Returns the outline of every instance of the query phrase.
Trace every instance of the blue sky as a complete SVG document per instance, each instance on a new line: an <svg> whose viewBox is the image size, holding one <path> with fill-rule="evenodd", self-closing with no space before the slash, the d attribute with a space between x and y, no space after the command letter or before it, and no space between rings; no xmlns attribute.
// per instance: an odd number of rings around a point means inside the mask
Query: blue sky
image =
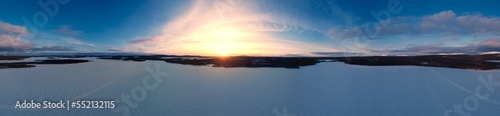
<svg viewBox="0 0 500 116"><path fill-rule="evenodd" d="M500 52L500 14L497 1L448 0L441 1L423 0L319 0L310 1L302 0L152 0L145 1L139 0L111 0L107 1L97 0L6 0L0 6L0 52L7 53L74 53L101 52L105 53L128 52L186 55L243 55L304 56L340 56L363 55L418 55L441 54L475 54ZM48 12L43 8L49 8Z"/></svg>

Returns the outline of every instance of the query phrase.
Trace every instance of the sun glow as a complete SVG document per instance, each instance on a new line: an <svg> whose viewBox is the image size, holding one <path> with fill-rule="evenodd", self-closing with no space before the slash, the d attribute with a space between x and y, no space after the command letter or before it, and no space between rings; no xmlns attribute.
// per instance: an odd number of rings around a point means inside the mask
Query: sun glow
<svg viewBox="0 0 500 116"><path fill-rule="evenodd" d="M227 3L209 2L205 0L194 1L192 6L183 13L165 24L162 28L160 34L149 39L138 39L139 41L132 44L131 51L138 51L148 53L158 53L178 55L194 55L217 56L257 55L266 55L309 54L309 51L328 51L331 49L294 40L288 37L282 37L276 33L286 31L285 27L279 26L274 19L264 14L260 14L243 5L230 5L226 7Z"/></svg>
<svg viewBox="0 0 500 116"><path fill-rule="evenodd" d="M225 56L236 55L247 54L253 50L250 49L256 49L250 38L254 36L254 34L250 32L247 32L234 26L230 25L224 25L222 26L206 27L200 30L194 31L188 39L189 41L194 43L196 45L189 46L193 49L195 49L201 53L199 54L212 55Z"/></svg>
<svg viewBox="0 0 500 116"><path fill-rule="evenodd" d="M211 50L207 52L210 52L206 54L216 54L220 56L226 56L230 55L236 51L233 51L238 49L232 44L238 44L234 42L211 42L206 44L208 44L208 45L207 49Z"/></svg>

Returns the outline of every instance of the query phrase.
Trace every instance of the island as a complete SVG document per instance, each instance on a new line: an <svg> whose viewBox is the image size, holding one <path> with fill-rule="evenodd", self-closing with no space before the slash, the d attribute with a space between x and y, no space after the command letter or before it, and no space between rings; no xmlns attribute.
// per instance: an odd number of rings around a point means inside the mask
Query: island
<svg viewBox="0 0 500 116"><path fill-rule="evenodd" d="M43 57L41 56L0 56L0 69L11 68L27 68L34 67L39 64L69 64L91 62L88 60L74 58L96 57L100 59L117 60L141 62L148 60L157 61L163 61L168 63L198 66L205 66L229 68L237 67L256 68L264 67L271 68L277 68L298 69L301 67L315 65L322 62L341 62L352 65L375 66L415 66L438 67L473 70L491 70L500 69L500 54L480 54L478 55L436 55L414 56L366 56L344 57L277 57L255 56L228 56L224 57L214 56L187 56L165 55L84 55L58 56L42 56L48 58L43 60L29 61L23 61L24 59L32 57ZM11 61L9 62L1 62L3 61Z"/></svg>
<svg viewBox="0 0 500 116"><path fill-rule="evenodd" d="M0 69L13 68L28 68L35 67L37 63L38 64L68 64L81 63L90 62L89 60L75 59L66 59L68 58L61 59L57 58L49 57L48 58L43 60L27 61L21 61L27 58L30 58L30 56L0 56L0 65ZM1 62L2 61L13 61L11 62Z"/></svg>
<svg viewBox="0 0 500 116"><path fill-rule="evenodd" d="M184 56L162 55L134 56L112 56L100 57L100 59L106 59L130 61L135 61L140 62L150 60L164 61L170 63L199 66L226 67L226 68L237 67L243 67L256 68L261 67L280 68L297 69L304 66L310 66L322 62L341 62L353 65L376 66L416 66L437 67L441 67L474 70L487 70L500 69L500 54L482 54L478 55L437 55L415 56L368 56L346 57L271 57L249 56L216 57L198 56Z"/></svg>

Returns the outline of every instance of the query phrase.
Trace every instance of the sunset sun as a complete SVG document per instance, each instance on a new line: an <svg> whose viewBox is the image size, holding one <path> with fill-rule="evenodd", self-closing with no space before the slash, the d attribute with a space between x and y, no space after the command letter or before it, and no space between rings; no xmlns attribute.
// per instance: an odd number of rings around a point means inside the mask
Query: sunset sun
<svg viewBox="0 0 500 116"><path fill-rule="evenodd" d="M245 54L249 52L253 48L250 43L250 38L253 34L240 29L230 25L226 25L222 26L206 27L196 31L191 34L190 41L195 41L196 45L190 46L191 48L199 50L200 54L210 55L223 56L227 56L241 54Z"/></svg>

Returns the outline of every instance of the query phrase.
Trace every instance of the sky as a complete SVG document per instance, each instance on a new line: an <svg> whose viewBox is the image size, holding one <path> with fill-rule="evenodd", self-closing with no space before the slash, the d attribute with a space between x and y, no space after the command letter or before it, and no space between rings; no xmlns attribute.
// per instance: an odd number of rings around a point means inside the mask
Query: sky
<svg viewBox="0 0 500 116"><path fill-rule="evenodd" d="M0 53L6 54L11 53L33 54L42 53L138 53L180 55L199 55L216 56L239 55L274 56L388 56L464 54L500 53L500 7L496 7L500 1L486 0L473 1L469 0L311 0L38 0L3 0L0 7Z"/></svg>

